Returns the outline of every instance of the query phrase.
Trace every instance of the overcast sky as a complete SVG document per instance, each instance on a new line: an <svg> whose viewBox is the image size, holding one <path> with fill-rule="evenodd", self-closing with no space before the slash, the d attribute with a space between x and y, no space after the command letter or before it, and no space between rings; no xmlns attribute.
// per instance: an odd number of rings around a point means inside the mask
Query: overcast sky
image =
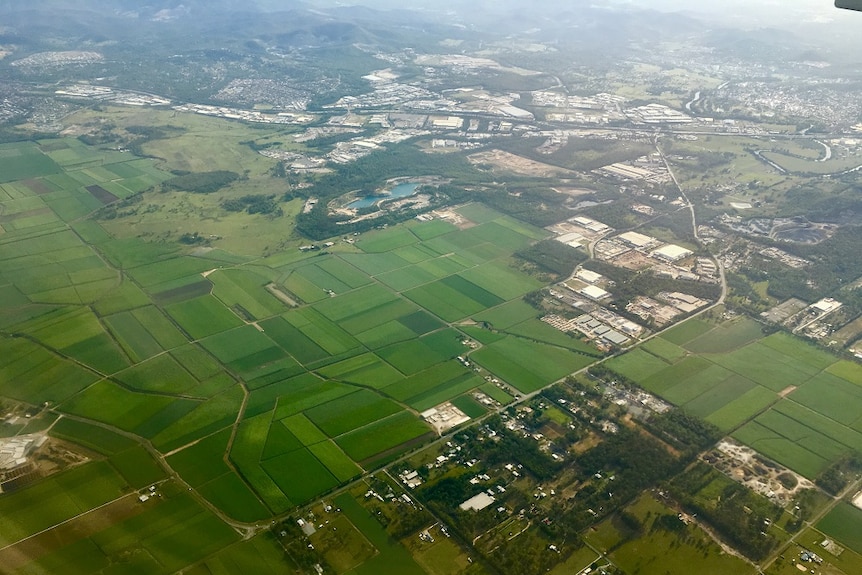
<svg viewBox="0 0 862 575"><path fill-rule="evenodd" d="M591 5L598 6L629 5L635 8L708 14L724 22L732 22L742 26L759 27L773 25L795 25L801 22L830 23L848 23L857 25L862 31L862 14L834 8L834 0L721 0L717 1L701 0L593 0ZM406 8L421 7L429 9L454 7L469 9L477 3L473 0L416 0L406 3L401 0L329 0L342 5L357 4L390 8ZM534 12L538 10L563 10L583 3L587 0L503 0L490 4L508 10L521 6ZM480 2L486 10L488 2Z"/></svg>

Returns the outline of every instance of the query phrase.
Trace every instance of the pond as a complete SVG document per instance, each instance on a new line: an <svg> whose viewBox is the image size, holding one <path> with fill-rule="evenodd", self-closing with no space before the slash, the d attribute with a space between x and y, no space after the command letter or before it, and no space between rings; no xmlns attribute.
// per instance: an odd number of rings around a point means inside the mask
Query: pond
<svg viewBox="0 0 862 575"><path fill-rule="evenodd" d="M397 186L387 193L379 195L370 195L356 200L348 204L347 207L357 209L370 207L381 201L407 197L415 194L419 184L411 183L405 183Z"/></svg>

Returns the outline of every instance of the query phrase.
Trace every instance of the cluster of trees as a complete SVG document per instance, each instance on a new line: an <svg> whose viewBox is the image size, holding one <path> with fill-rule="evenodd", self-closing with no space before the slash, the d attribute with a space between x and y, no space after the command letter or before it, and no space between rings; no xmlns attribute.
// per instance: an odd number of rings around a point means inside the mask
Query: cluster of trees
<svg viewBox="0 0 862 575"><path fill-rule="evenodd" d="M524 156L539 162L546 163L573 170L588 171L611 164L635 159L649 153L655 149L649 144L634 142L615 140L583 138L569 138L567 143L560 149L550 154L542 154L536 150L544 141L528 138L513 138L501 144L502 148L513 153Z"/></svg>
<svg viewBox="0 0 862 575"><path fill-rule="evenodd" d="M143 200L142 194L136 194L129 197L105 206L99 210L98 215L99 219L108 220L138 214L138 209Z"/></svg>
<svg viewBox="0 0 862 575"><path fill-rule="evenodd" d="M681 462L654 438L621 425L619 431L579 458L578 465L587 476L604 473L614 473L615 479L612 483L613 497L627 503L647 488L679 471ZM589 502L598 506L607 506L608 495L600 491L598 500ZM590 490L585 489L578 493L577 500Z"/></svg>
<svg viewBox="0 0 862 575"><path fill-rule="evenodd" d="M815 479L815 483L827 492L833 495L839 495L862 471L862 458L857 453L844 458L833 464L825 470Z"/></svg>
<svg viewBox="0 0 862 575"><path fill-rule="evenodd" d="M572 213L567 205L570 200L568 196L550 189L545 181L537 181L526 178L507 178L507 182L503 188L498 183L491 187L446 187L445 192L456 202L473 200L482 202L501 212L540 227L551 225L571 217ZM580 196L581 200L599 200L604 192L598 189L594 195Z"/></svg>
<svg viewBox="0 0 862 575"><path fill-rule="evenodd" d="M283 210L279 205L275 195L254 194L252 195L245 195L240 198L226 200L221 203L222 208L228 211L235 212L240 212L244 211L250 214L260 214L271 215L275 217L283 215Z"/></svg>
<svg viewBox="0 0 862 575"><path fill-rule="evenodd" d="M693 456L713 444L721 438L723 432L715 426L678 408L676 408L663 414L655 415L650 418L647 425L653 433L688 455Z"/></svg>
<svg viewBox="0 0 862 575"><path fill-rule="evenodd" d="M195 232L191 233L187 232L180 236L179 241L184 244L189 245L196 245L209 242L209 241L198 233L200 232Z"/></svg>
<svg viewBox="0 0 862 575"><path fill-rule="evenodd" d="M418 214L413 210L404 210L350 225L338 224L350 219L344 216L332 216L328 214L327 201L351 191L377 189L388 179L399 177L418 176L437 176L457 179L467 183L481 180L481 176L461 155L426 154L411 144L403 143L378 151L349 164L341 166L334 172L317 180L313 186L301 192L307 197L316 197L321 199L311 212L298 214L296 226L298 231L307 237L318 240L344 233L366 230L376 226L399 223Z"/></svg>
<svg viewBox="0 0 862 575"><path fill-rule="evenodd" d="M584 215L602 222L609 226L618 230L623 230L635 227L639 224L646 221L646 217L636 213L631 210L632 202L626 199L620 199L617 201L611 201L587 208L583 211Z"/></svg>
<svg viewBox="0 0 862 575"><path fill-rule="evenodd" d="M216 171L187 173L179 174L163 183L162 186L164 190L175 190L186 191L196 193L208 194L216 192L232 183L240 178L239 174L231 171L221 170Z"/></svg>
<svg viewBox="0 0 862 575"><path fill-rule="evenodd" d="M802 269L791 268L774 261L758 259L757 264L741 268L740 272L751 282L769 281L767 294L781 300L796 297L806 301L813 301L833 294L862 276L862 226L846 226L837 231L833 237L815 245L772 242L768 240L762 240L765 244L773 245L790 253L809 260L812 264ZM843 290L839 297L852 313L862 313L862 292ZM729 276L728 280L734 282L731 286L744 296L753 297L752 293L739 281Z"/></svg>
<svg viewBox="0 0 862 575"><path fill-rule="evenodd" d="M554 240L544 240L515 253L516 256L534 264L543 270L562 278L569 277L578 265L588 259L588 254L581 250Z"/></svg>
<svg viewBox="0 0 862 575"><path fill-rule="evenodd" d="M700 462L669 484L673 496L688 509L696 513L705 520L740 551L754 561L759 561L768 556L778 543L777 539L765 531L764 520L769 519L777 519L782 513L781 507L772 503L741 485L723 476L718 471L706 464ZM705 501L699 494L708 485L718 479L723 479L726 485L717 499Z"/></svg>
<svg viewBox="0 0 862 575"><path fill-rule="evenodd" d="M598 260L590 260L584 263L584 267L601 274L615 282L613 305L621 315L628 316L624 306L639 295L655 296L657 293L665 291L686 293L702 299L717 300L721 293L721 286L717 284L663 278L648 272L635 272L614 266ZM643 321L637 317L638 322Z"/></svg>

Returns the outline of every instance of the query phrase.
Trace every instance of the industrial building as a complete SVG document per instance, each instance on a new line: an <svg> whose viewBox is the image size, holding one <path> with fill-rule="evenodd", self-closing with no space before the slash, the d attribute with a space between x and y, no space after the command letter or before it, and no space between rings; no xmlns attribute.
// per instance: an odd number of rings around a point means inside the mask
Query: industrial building
<svg viewBox="0 0 862 575"><path fill-rule="evenodd" d="M693 252L683 247L672 244L668 244L652 252L651 256L657 259L669 262L676 262L691 256Z"/></svg>
<svg viewBox="0 0 862 575"><path fill-rule="evenodd" d="M644 249L658 243L658 240L652 237L636 232L626 232L626 233L619 235L617 239L630 247L637 249Z"/></svg>
<svg viewBox="0 0 862 575"><path fill-rule="evenodd" d="M576 274L576 278L590 284L596 284L605 278L602 275L587 269L579 269Z"/></svg>
<svg viewBox="0 0 862 575"><path fill-rule="evenodd" d="M602 300L610 296L611 294L603 289L593 285L590 285L580 289L577 293L585 296L593 300L598 301Z"/></svg>
<svg viewBox="0 0 862 575"><path fill-rule="evenodd" d="M485 492L483 492L465 501L459 505L460 509L467 511L470 510L480 511L491 505L496 499Z"/></svg>

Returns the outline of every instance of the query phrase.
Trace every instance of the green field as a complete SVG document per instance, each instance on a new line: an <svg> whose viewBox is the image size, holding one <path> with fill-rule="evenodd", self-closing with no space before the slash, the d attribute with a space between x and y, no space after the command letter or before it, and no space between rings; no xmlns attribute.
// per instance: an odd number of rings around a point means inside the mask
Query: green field
<svg viewBox="0 0 862 575"><path fill-rule="evenodd" d="M523 393L529 393L548 385L592 363L594 358L562 348L543 344L511 336L481 349L469 357L497 376L503 381L513 386Z"/></svg>
<svg viewBox="0 0 862 575"><path fill-rule="evenodd" d="M95 507L122 496L129 489L125 481L107 461L100 461L71 469L9 496L0 499L0 511L4 519L0 524L0 542L3 546L40 531Z"/></svg>
<svg viewBox="0 0 862 575"><path fill-rule="evenodd" d="M862 389L857 382L859 372L855 365L844 362L804 341L780 332L764 337L761 326L752 320L740 319L715 327L702 321L688 322L669 331L664 336L608 362L608 367L693 414L701 417L778 462L812 479L830 464L850 453L862 451L862 435L856 427L862 407Z"/></svg>
<svg viewBox="0 0 862 575"><path fill-rule="evenodd" d="M376 555L351 571L356 575L423 575L424 571L419 566L407 550L396 541L390 537L373 515L363 508L351 494L343 493L334 499L335 503L342 509L343 513L377 551Z"/></svg>
<svg viewBox="0 0 862 575"><path fill-rule="evenodd" d="M293 502L297 504L305 503L338 485L338 481L320 461L307 449L302 448L280 456L261 462L262 467L286 496Z"/></svg>
<svg viewBox="0 0 862 575"><path fill-rule="evenodd" d="M388 418L384 419L342 436L336 439L336 443L355 461L362 462L387 451L402 452L407 448L403 444L428 434L430 430L426 424L413 415L407 412L402 412Z"/></svg>
<svg viewBox="0 0 862 575"><path fill-rule="evenodd" d="M694 572L718 575L734 575L749 572L749 566L740 559L726 553L712 540L710 536L696 525L687 525L679 534L660 528L655 521L659 516L666 515L677 516L675 511L658 503L648 495L644 495L627 510L644 523L642 535L634 537L626 537L623 530L612 520L608 520L599 525L595 534L588 534L587 539L601 550L612 550L609 557L627 572L635 572L647 575L683 575Z"/></svg>
<svg viewBox="0 0 862 575"><path fill-rule="evenodd" d="M837 506L817 524L817 529L834 538L844 546L851 549L857 553L862 554L862 510L843 502Z"/></svg>
<svg viewBox="0 0 862 575"><path fill-rule="evenodd" d="M443 220L386 225L308 252L290 224L302 208L302 199L276 200L284 216L228 212L220 207L225 201L287 185L269 175L274 161L235 141L286 143L296 127L252 128L236 121L228 131L220 120L156 110L105 109L80 111L80 118L125 121L159 118L177 137L148 140L141 149L158 160L89 147L74 138L0 146L0 395L48 409L3 433L49 429L51 436L86 448L91 461L0 497L0 547L70 519L32 543L40 550L17 571L24 573L70 572L215 574L288 571L275 532L244 541L209 506L235 521L265 525L361 476L371 484L377 468L438 436L417 414L449 400L473 419L490 411L472 395L478 390L505 406L517 395L534 393L599 360L595 347L539 321L540 312L521 298L545 286L513 254L550 233L479 204L462 205L463 229ZM811 479L846 454L862 452L862 368L782 332L765 335L761 323L740 317L722 324L695 318L606 363L610 369ZM610 558L630 573L737 572L738 564L691 526L681 544L659 528L625 542L610 522L585 535L600 546L611 540ZM364 536L359 560L341 557L343 575L421 573L420 567L351 494L333 498L345 510L335 524ZM245 174L239 182L211 194L147 190L172 177L173 173L225 168ZM431 551L415 551L433 573L479 572L454 540L439 541L440 565ZM858 549L855 510L841 505L817 526L851 549ZM647 524L666 508L644 497L630 508ZM542 423L555 430L577 421L553 406ZM161 492L143 505L133 492L156 484ZM97 529L76 515L122 497L92 517ZM661 562L672 545L674 562Z"/></svg>
<svg viewBox="0 0 862 575"><path fill-rule="evenodd" d="M11 182L60 173L63 169L47 155L43 153L35 143L28 142L26 143L0 144L0 183Z"/></svg>
<svg viewBox="0 0 862 575"><path fill-rule="evenodd" d="M121 372L117 376L118 380L139 391L159 392L169 394L182 394L194 388L199 383L193 376L183 369L177 361L170 355L164 354Z"/></svg>
<svg viewBox="0 0 862 575"><path fill-rule="evenodd" d="M230 435L230 430L226 429L194 444L174 454L167 458L169 465L187 482L194 487L200 486L231 471L223 460Z"/></svg>
<svg viewBox="0 0 862 575"><path fill-rule="evenodd" d="M359 390L354 393L307 410L306 414L310 420L331 437L335 437L354 429L364 426L399 411L398 405L372 392L365 390Z"/></svg>

